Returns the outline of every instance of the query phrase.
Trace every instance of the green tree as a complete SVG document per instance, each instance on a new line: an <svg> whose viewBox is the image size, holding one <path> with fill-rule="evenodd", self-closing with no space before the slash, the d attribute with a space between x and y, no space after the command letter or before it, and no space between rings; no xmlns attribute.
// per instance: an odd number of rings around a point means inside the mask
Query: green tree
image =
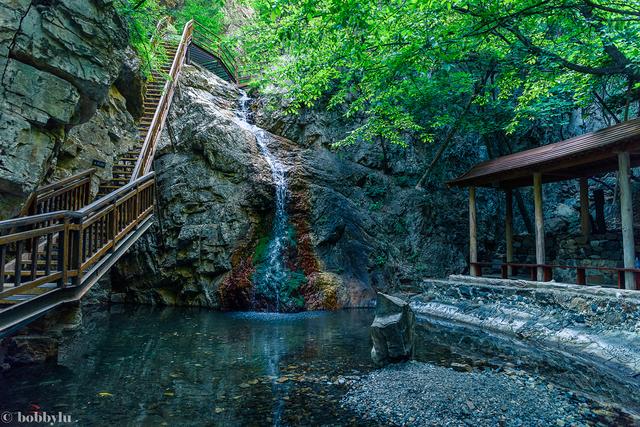
<svg viewBox="0 0 640 427"><path fill-rule="evenodd" d="M403 145L410 141L439 141L443 151L459 131L473 132L485 137L496 135L524 135L534 127L546 127L566 123L572 110L598 103L614 121L629 118L631 102L637 99L640 79L640 5L639 1L569 0L390 0L380 2L366 0L254 0L255 20L245 31L243 45L249 63L263 64L260 83L264 89L275 82L288 90L290 113L323 101L330 108L339 108L346 117L366 117L366 122L337 145L366 141L385 141Z"/></svg>

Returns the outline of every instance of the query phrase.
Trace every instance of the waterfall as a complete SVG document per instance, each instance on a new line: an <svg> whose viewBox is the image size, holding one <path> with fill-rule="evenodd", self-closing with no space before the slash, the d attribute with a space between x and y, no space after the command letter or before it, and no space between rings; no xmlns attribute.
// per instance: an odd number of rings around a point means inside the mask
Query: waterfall
<svg viewBox="0 0 640 427"><path fill-rule="evenodd" d="M248 106L250 98L244 93L240 100L241 106L240 112L241 126L249 130L255 135L258 148L270 167L273 180L276 188L275 195L276 206L271 236L266 251L265 267L258 278L253 278L257 285L261 285L268 289L275 300L276 311L280 311L282 286L286 283L289 273L284 261L284 254L288 241L288 217L286 209L288 196L287 177L287 171L284 165L273 155L268 146L271 137L267 132L251 123L251 118Z"/></svg>

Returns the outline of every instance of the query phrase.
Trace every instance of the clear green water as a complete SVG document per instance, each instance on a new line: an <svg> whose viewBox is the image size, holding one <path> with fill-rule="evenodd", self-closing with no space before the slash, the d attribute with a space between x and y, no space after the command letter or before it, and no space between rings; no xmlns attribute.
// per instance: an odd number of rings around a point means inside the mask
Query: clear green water
<svg viewBox="0 0 640 427"><path fill-rule="evenodd" d="M84 321L85 329L69 339L69 345L62 346L59 365L40 370L29 368L18 369L4 379L0 397L3 410L27 412L34 403L48 413L62 412L70 415L82 425L248 425L350 423L353 416L340 409L339 400L347 386L338 384L338 375L352 375L370 370L368 328L374 316L370 310L343 311L336 313L314 312L295 314L255 313L218 313L205 310L178 308L118 308L110 313L97 313Z"/></svg>
<svg viewBox="0 0 640 427"><path fill-rule="evenodd" d="M101 310L85 316L83 329L69 335L61 349L59 364L42 369L24 368L14 370L1 380L0 398L1 410L29 412L34 404L44 412L70 414L81 426L104 425L122 426L131 425L368 425L339 404L351 380L374 369L369 357L370 343L368 328L374 316L372 310L351 310L336 312L312 312L295 314L255 313L218 313L205 310L179 308L115 307L108 311ZM589 393L603 402L615 402L625 392L587 368L513 345L498 342L494 337L425 325L421 328L417 356L420 360L461 369L495 369L511 363L566 389ZM624 420L616 415L604 424ZM582 399L595 408L598 404Z"/></svg>

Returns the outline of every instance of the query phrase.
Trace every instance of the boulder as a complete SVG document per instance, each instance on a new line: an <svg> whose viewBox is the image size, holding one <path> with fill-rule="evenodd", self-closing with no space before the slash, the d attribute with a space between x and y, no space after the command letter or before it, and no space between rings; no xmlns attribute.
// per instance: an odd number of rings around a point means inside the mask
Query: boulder
<svg viewBox="0 0 640 427"><path fill-rule="evenodd" d="M378 292L377 297L376 315L371 327L371 334L373 345L371 352L371 356L374 362L379 366L383 366L389 363L404 361L413 357L415 336L414 332L415 324L415 316L408 303L398 298Z"/></svg>
<svg viewBox="0 0 640 427"><path fill-rule="evenodd" d="M53 2L34 0L12 0L0 2L0 136L0 219L8 218L18 213L29 194L49 176L66 132L73 126L88 121L108 97L108 91L120 71L128 36L126 24L119 16L112 1L96 0L79 1L73 0L61 0Z"/></svg>
<svg viewBox="0 0 640 427"><path fill-rule="evenodd" d="M58 353L58 339L46 336L16 336L9 339L5 357L5 361L12 366L36 364L40 363L53 362L57 361Z"/></svg>
<svg viewBox="0 0 640 427"><path fill-rule="evenodd" d="M180 76L165 129L157 150L154 165L156 173L157 198L156 225L139 240L116 265L112 272L112 285L115 292L126 292L128 301L155 304L169 304L220 307L218 291L223 281L232 277L236 283L244 278L231 272L240 262L233 257L254 242L258 231L269 227L261 223L273 210L273 183L268 165L258 150L253 134L239 126L234 110L238 107L239 94L235 85L228 84L210 73L199 71L195 66L185 66Z"/></svg>

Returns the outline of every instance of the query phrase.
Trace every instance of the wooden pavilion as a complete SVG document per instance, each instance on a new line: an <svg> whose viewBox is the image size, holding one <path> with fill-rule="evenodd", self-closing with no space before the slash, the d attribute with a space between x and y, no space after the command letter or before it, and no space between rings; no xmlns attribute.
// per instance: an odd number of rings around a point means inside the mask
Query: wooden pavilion
<svg viewBox="0 0 640 427"><path fill-rule="evenodd" d="M640 278L640 270L635 268L635 253L632 198L630 175L632 167L640 166L640 118L621 123L604 129L559 142L504 156L478 164L463 175L448 183L451 187L469 187L470 263L471 276L481 276L484 263L478 262L477 238L475 187L488 187L503 190L506 198L505 230L506 238L506 261L501 267L502 278L515 274L514 270L521 268L529 269L532 280L551 281L553 268L565 268L576 269L577 284L586 284L585 270L590 269L612 270L617 272L619 288L639 289L636 278ZM581 266L551 265L546 263L545 254L542 187L544 183L578 179L580 186L580 206L582 231L587 235L589 228L589 198L588 177L617 170L619 185L624 267L620 268ZM535 210L535 232L536 264L517 264L513 262L513 216L512 189L532 185Z"/></svg>

